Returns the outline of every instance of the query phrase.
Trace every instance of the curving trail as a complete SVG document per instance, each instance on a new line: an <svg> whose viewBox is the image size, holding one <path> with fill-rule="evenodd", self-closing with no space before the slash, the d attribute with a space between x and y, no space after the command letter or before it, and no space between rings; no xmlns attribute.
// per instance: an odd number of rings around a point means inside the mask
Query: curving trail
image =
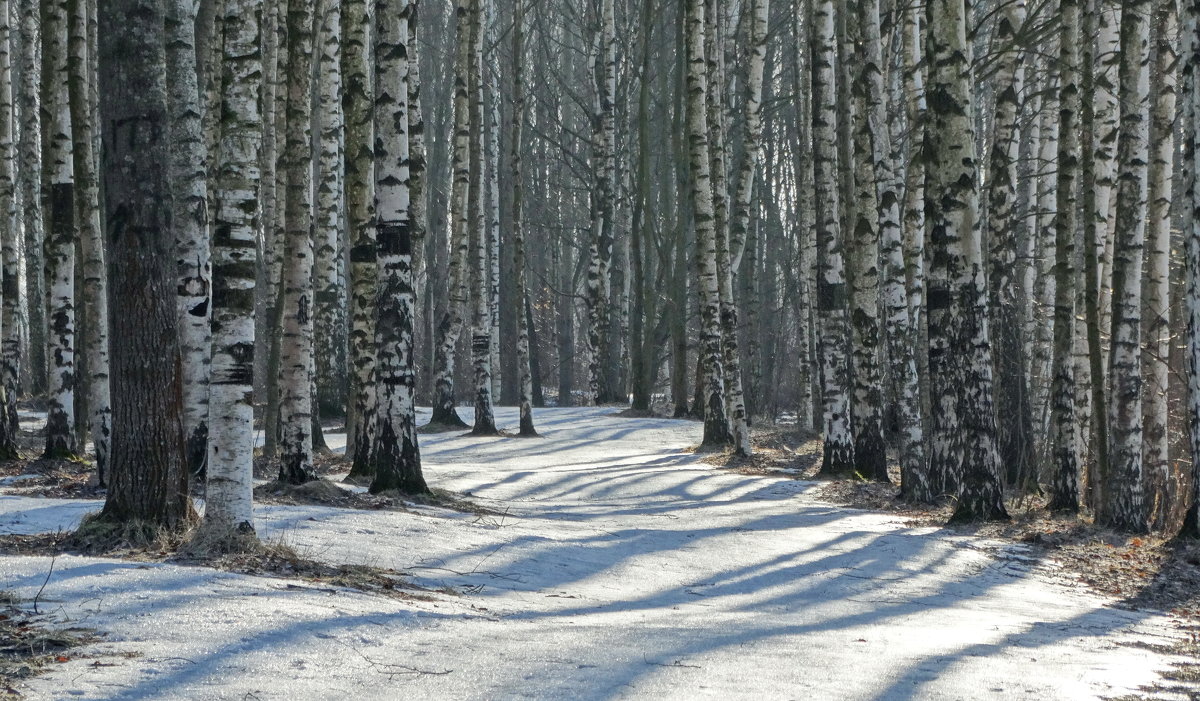
<svg viewBox="0 0 1200 701"><path fill-rule="evenodd" d="M1106 601L1034 573L1019 549L937 529L905 527L896 517L839 508L813 498L810 483L716 471L685 451L700 439L698 423L616 418L612 409L548 409L535 412L541 439L420 436L429 484L472 494L474 500L506 515L481 517L422 506L410 513L354 511L304 506L257 506L260 532L318 559L407 569L421 585L472 593L438 595L433 602L404 602L344 589L188 567L61 556L42 599L68 619L110 633L93 651L136 651L138 657L69 661L30 683L31 697L128 699L515 698L1077 699L1119 696L1156 681L1173 659L1123 642L1171 643L1175 631L1167 617L1106 607ZM24 498L0 491L0 534L69 528L94 502ZM45 578L49 558L0 557L0 585L31 599ZM516 411L499 409L497 423L516 431Z"/></svg>

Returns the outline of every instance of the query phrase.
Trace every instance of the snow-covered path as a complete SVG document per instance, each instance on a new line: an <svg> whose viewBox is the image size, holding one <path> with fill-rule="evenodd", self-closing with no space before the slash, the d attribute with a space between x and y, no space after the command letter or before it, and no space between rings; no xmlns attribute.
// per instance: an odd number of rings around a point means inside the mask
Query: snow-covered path
<svg viewBox="0 0 1200 701"><path fill-rule="evenodd" d="M893 516L848 510L815 500L807 483L717 471L684 450L699 439L697 424L617 418L611 409L547 409L536 414L543 439L422 436L426 475L432 485L473 494L476 501L508 515L490 518L423 508L417 514L259 505L259 534L283 540L316 559L407 569L424 585L472 591L427 602L401 602L355 591L185 567L77 557L60 557L42 599L66 616L110 633L97 649L138 652L138 657L70 661L30 683L34 697L135 699L518 698L1072 699L1119 695L1155 681L1172 659L1120 641L1170 642L1173 633L1166 618L1105 607L1103 600L1030 574L1014 550L937 529L910 529ZM0 533L67 529L92 503L0 496ZM32 598L46 577L49 558L0 557L0 585ZM501 409L497 422L515 429L515 413Z"/></svg>

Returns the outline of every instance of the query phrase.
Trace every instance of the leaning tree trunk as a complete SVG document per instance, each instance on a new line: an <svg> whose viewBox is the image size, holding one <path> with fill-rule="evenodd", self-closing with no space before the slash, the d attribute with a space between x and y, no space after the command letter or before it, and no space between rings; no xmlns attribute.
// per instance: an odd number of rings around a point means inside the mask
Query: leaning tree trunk
<svg viewBox="0 0 1200 701"><path fill-rule="evenodd" d="M168 173L169 112L167 95L163 0L106 0L100 7L100 63L105 66L100 87L104 132L106 210L111 257L109 261L109 300L112 313L113 431L109 487L101 519L120 522L141 521L160 527L179 528L193 515L188 494L189 478L183 452L176 281ZM58 200L62 183L58 181L52 200Z"/></svg>
<svg viewBox="0 0 1200 701"><path fill-rule="evenodd" d="M824 443L821 472L828 475L845 475L854 472L854 445L850 427L849 362L846 351L848 336L848 305L841 239L837 143L837 126L836 39L832 0L816 0L812 20L812 71L813 165L814 173L817 255L816 301L820 330L820 368L822 380Z"/></svg>
<svg viewBox="0 0 1200 701"><path fill-rule="evenodd" d="M882 384L883 376L879 361L879 283L880 205L876 181L874 143L883 139L883 124L872 121L872 100L883 100L881 75L881 55L877 3L859 0L846 6L849 39L866 52L854 61L851 90L853 98L854 201L852 211L851 251L848 262L849 276L852 283L851 310L851 338L853 390L851 412L853 420L855 471L864 478L882 482L888 482L886 447L883 438Z"/></svg>
<svg viewBox="0 0 1200 701"><path fill-rule="evenodd" d="M382 0L377 4L376 45L376 97L375 101L376 157L375 178L380 290L376 329L378 347L377 378L379 414L375 453L376 472L370 488L372 494L395 489L414 495L429 491L422 476L415 408L414 317L415 303L411 264L412 242L409 218L410 210L408 120L408 62L406 49L409 39L409 16L413 5L407 0Z"/></svg>
<svg viewBox="0 0 1200 701"><path fill-rule="evenodd" d="M473 64L472 0L457 0L455 7L456 23L456 44L454 82L454 131L452 153L453 184L450 195L451 247L447 276L448 302L436 329L434 373L435 393L431 424L449 427L467 427L456 411L454 384L455 352L462 327L469 275L469 238L471 214L468 207L471 184L470 147L472 133L470 75Z"/></svg>
<svg viewBox="0 0 1200 701"><path fill-rule="evenodd" d="M934 374L932 346L934 311L940 315L941 351L950 355L939 359L939 370L952 373L957 401L952 424L941 427L960 433L958 456L946 465L959 494L952 521L1007 519L1001 488L993 400L992 356L989 337L986 287L984 283L978 211L977 171L970 85L971 78L970 51L966 36L966 5L960 0L931 0L927 5L929 63L932 67L929 84L929 118L925 149L930 159L926 183L927 211L934 267L945 271L940 290L931 278L929 297L931 332L931 374Z"/></svg>
<svg viewBox="0 0 1200 701"><path fill-rule="evenodd" d="M19 431L15 406L20 356L19 311L18 307L20 294L18 283L17 237L15 198L15 144L13 138L14 128L10 12L9 0L0 0L0 212L4 225L0 231L0 246L3 250L3 287L1 291L3 309L0 330L3 334L3 353L0 359L0 460L11 460L19 457L16 440Z"/></svg>
<svg viewBox="0 0 1200 701"><path fill-rule="evenodd" d="M1062 29L1059 66L1059 136L1058 140L1055 233L1055 279L1051 395L1051 510L1073 512L1078 510L1078 477L1079 465L1076 412L1075 353L1076 249L1077 193L1079 138L1077 123L1081 101L1078 82L1080 70L1080 0L1065 0L1062 4Z"/></svg>
<svg viewBox="0 0 1200 701"><path fill-rule="evenodd" d="M177 299L182 357L184 426L188 467L194 474L203 471L207 455L209 379L211 347L210 311L211 295L211 271L206 160L207 154L201 114L195 43L196 3L192 0L167 0L168 57L171 142L170 180L172 189L172 220L176 235L176 253L178 273Z"/></svg>
<svg viewBox="0 0 1200 701"><path fill-rule="evenodd" d="M1107 418L1110 426L1110 471L1104 487L1106 497L1097 510L1097 522L1121 530L1141 533L1147 526L1143 495L1141 338L1142 274L1147 203L1146 181L1148 152L1149 42L1148 0L1123 0L1121 20L1121 61L1119 70L1121 115L1117 159L1119 165L1113 269L1112 318L1109 364L1111 392Z"/></svg>
<svg viewBox="0 0 1200 701"><path fill-rule="evenodd" d="M313 342L313 241L311 231L313 212L311 180L311 131L312 5L302 0L290 2L287 16L288 32L287 128L283 162L287 184L284 217L286 231L283 257L281 306L283 323L280 359L280 482L300 484L317 478L312 465L312 391L311 377Z"/></svg>
<svg viewBox="0 0 1200 701"><path fill-rule="evenodd" d="M263 78L263 58L260 53L262 0L226 0L219 21L223 49L220 85L221 106L219 123L220 143L213 172L212 311L212 362L210 380L208 453L205 514L205 527L222 536L236 529L253 532L252 500L254 445L254 370L257 345L255 335L255 303L257 236L262 220L258 192L261 179L260 154L264 135L261 125L260 94Z"/></svg>
<svg viewBox="0 0 1200 701"><path fill-rule="evenodd" d="M1171 512L1171 465L1169 460L1168 417L1168 384L1171 349L1170 308L1171 304L1170 285L1172 178L1174 165L1175 73L1178 56L1174 44L1177 32L1176 6L1174 2L1159 2L1154 5L1154 55L1150 133L1150 156L1148 180L1148 244L1145 289L1144 334L1149 352L1145 355L1144 464L1151 529L1158 530L1164 528Z"/></svg>
<svg viewBox="0 0 1200 701"><path fill-rule="evenodd" d="M705 56L705 23L704 0L688 0L685 38L688 61L687 86L687 129L690 145L691 180L697 261L698 285L701 309L701 365L703 369L703 397L704 425L702 446L723 446L730 441L726 412L721 351L720 302L716 253L716 238L719 234L715 225L706 115L708 86Z"/></svg>
<svg viewBox="0 0 1200 701"><path fill-rule="evenodd" d="M346 218L350 241L350 329L349 333L350 405L347 452L354 460L349 478L364 479L374 477L374 468L371 453L374 446L377 423L375 312L378 273L374 205L375 194L373 168L374 130L372 73L369 66L372 13L370 0L345 0L343 7L343 100L346 124L345 143L345 188Z"/></svg>
<svg viewBox="0 0 1200 701"><path fill-rule="evenodd" d="M44 458L67 458L76 451L74 428L74 388L76 384L74 362L75 326L74 285L75 240L78 235L75 208L75 187L69 92L67 47L68 25L67 0L54 0L47 4L43 28L45 113L48 117L46 144L49 191L47 199L49 228L46 243L45 277L49 284L49 331L48 336L49 390Z"/></svg>
<svg viewBox="0 0 1200 701"><path fill-rule="evenodd" d="M513 114L510 139L511 154L510 159L512 193L511 206L511 227L510 240L513 248L514 280L513 297L521 308L517 314L517 348L518 398L520 417L519 436L537 436L532 411L532 375L531 371L530 326L525 310L528 296L527 267L523 216L524 196L522 163L525 111L524 36L525 14L524 0L513 0Z"/></svg>

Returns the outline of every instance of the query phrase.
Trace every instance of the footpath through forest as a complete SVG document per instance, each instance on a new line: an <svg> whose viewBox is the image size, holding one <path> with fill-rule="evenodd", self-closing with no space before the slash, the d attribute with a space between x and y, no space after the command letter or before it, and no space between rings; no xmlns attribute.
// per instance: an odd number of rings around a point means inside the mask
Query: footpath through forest
<svg viewBox="0 0 1200 701"><path fill-rule="evenodd" d="M92 699L521 698L1069 699L1123 696L1154 683L1178 659L1162 652L1181 636L1166 616L1114 608L1107 601L1039 572L1021 548L940 529L908 527L898 516L845 509L816 499L814 483L718 470L687 450L699 440L698 423L617 417L613 409L539 409L539 439L422 435L425 472L431 486L461 492L493 513L467 513L431 507L373 511L302 505L256 505L259 533L319 560L407 571L429 596L407 600L295 579L249 576L200 567L66 555L51 557L0 556L0 586L29 601L40 594L40 607L62 620L102 632L101 639L27 684L31 697ZM0 496L0 535L70 529L100 502L23 497L11 490ZM515 412L501 409L497 422L515 430Z"/></svg>

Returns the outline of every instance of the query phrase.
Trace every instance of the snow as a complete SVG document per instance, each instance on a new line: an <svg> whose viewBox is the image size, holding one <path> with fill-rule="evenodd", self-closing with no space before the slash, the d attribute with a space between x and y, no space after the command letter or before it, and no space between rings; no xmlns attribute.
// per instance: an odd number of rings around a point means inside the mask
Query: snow
<svg viewBox="0 0 1200 701"><path fill-rule="evenodd" d="M300 581L238 575L203 568L59 556L41 604L67 620L109 633L93 650L138 655L66 662L28 684L33 698L130 699L475 698L592 698L1068 699L1116 696L1155 682L1173 658L1120 642L1171 643L1176 633L1165 615L1113 608L1110 602L1032 572L1029 551L939 529L907 527L894 516L844 509L815 499L812 483L718 471L685 450L700 440L697 423L615 417L612 409L575 408L536 411L541 439L473 438L458 433L421 436L426 476L432 486L463 492L504 516L480 516L424 506L409 513L356 511L310 506L257 505L258 532L324 561L385 566L410 572L423 587L455 589L430 601L403 601ZM96 502L0 496L0 533L30 533L71 528ZM0 585L31 599L46 578L49 557L2 557ZM499 408L497 423L516 431L516 412Z"/></svg>

